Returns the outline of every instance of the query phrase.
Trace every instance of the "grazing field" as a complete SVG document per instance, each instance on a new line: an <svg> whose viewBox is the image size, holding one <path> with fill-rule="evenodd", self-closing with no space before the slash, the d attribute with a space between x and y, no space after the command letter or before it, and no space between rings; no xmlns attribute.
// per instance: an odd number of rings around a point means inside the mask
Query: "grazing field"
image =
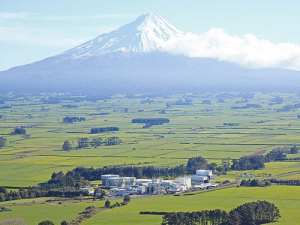
<svg viewBox="0 0 300 225"><path fill-rule="evenodd" d="M77 101L66 99L64 94L35 96L29 95L8 95L4 105L11 108L0 107L0 112L3 116L0 120L0 136L7 139L6 147L0 149L0 175L1 185L12 187L29 186L37 185L48 180L53 172L63 171L65 172L78 166L95 167L110 165L138 165L171 166L185 164L188 158L196 156L202 156L211 162L220 163L223 158L235 159L262 150L271 151L274 147L299 145L300 122L297 118L297 111L281 112L276 111L287 104L292 104L299 101L297 95L276 93L272 94L255 93L254 98L249 98L247 103L236 103L244 99L241 94L233 94L223 97L226 103L218 103L217 94L152 97L138 96L131 98L119 95L111 98L94 101ZM91 147L67 152L62 150L63 143L67 140L76 148L78 138L105 138L116 136L122 139L122 145ZM131 123L131 120L137 118L169 118L171 122L142 129L145 124ZM266 168L266 172L275 174L287 171L299 170L298 165L282 163L282 167ZM91 128L108 127L119 127L120 131L91 134ZM86 121L66 124L62 122L64 117L85 117ZM28 135L10 135L16 126L24 126ZM234 106L241 106L248 104L260 104L261 108L230 109ZM271 99L279 95L285 100L282 104L274 105L269 105ZM193 105L174 105L176 101L187 98L193 101ZM45 99L57 98L61 100L56 103L50 104ZM140 104L145 99L152 99L151 104ZM211 104L202 104L202 100L211 100ZM235 123L238 125L230 126L223 123ZM67 104L73 106L67 108Z"/></svg>
<svg viewBox="0 0 300 225"><path fill-rule="evenodd" d="M27 221L28 224L37 224L45 220L50 220L55 224L59 224L64 220L68 222L77 217L80 213L84 212L86 207L93 205L96 207L104 207L104 201L98 201L94 202L87 202L69 203L65 203L59 204L58 202L41 204L29 205L18 205L6 207L12 209L12 211L4 212L0 212L0 221L4 219L13 218L22 218ZM25 202L16 200L15 203L17 204Z"/></svg>
<svg viewBox="0 0 300 225"><path fill-rule="evenodd" d="M297 108L286 111L281 110L284 106L298 103L300 99L297 95L277 93L268 94L256 93L247 97L240 93L164 96L139 95L129 96L118 95L107 98L89 98L89 96L75 96L63 94L18 95L10 94L0 96L6 101L0 107L0 137L6 138L6 146L0 149L0 186L6 186L9 191L21 187L36 186L49 180L53 172L65 172L79 166L92 167L96 168L110 165L149 166L175 166L187 163L189 158L199 156L206 158L211 163L220 164L224 158L236 159L264 151L263 155L278 147L299 145L300 123ZM278 206L282 214L281 224L297 224L300 219L297 213L300 208L299 200L300 188L287 186L274 186L263 188L231 188L193 195L172 196L135 199L127 206L102 212L83 224L159 224L162 216L139 215L139 211L188 211L219 208L229 210L243 203L260 199L268 200ZM26 205L12 205L13 212L0 213L0 219L15 217L25 218L32 225L48 218L57 224L64 220L71 221L91 203L77 203ZM258 177L277 176L281 179L299 179L300 161L297 154L288 154L288 161L266 163L265 169L253 171L231 171L226 175L218 176L217 181L239 181L246 178L238 177L242 173L249 173ZM89 143L95 138L105 139L118 136L123 142L118 145L77 148L79 138L88 138ZM130 122L138 118L165 118L171 121L162 125L154 125L143 128L146 124ZM91 128L118 127L120 131L114 131L91 134ZM70 123L63 123L65 117L84 117L85 121ZM74 149L66 152L61 147L67 139ZM283 104L272 104L271 100L278 96L283 98ZM230 107L241 107L247 104L254 104L262 107L233 109ZM26 129L26 135L13 134L16 128ZM212 104L201 104L205 100L210 100ZM96 206L102 206L104 202L96 202ZM182 104L186 99L193 104ZM22 202L32 202L30 198ZM220 103L221 97L226 103ZM9 203L18 203L17 200Z"/></svg>
<svg viewBox="0 0 300 225"><path fill-rule="evenodd" d="M300 209L300 187L286 186L272 186L270 187L260 187L252 188L248 187L230 188L191 195L169 196L140 199L132 199L129 205L122 208L118 208L101 212L92 218L83 223L84 225L101 224L160 224L162 221L162 216L156 215L141 215L139 211L172 212L189 212L203 210L219 209L228 211L244 203L260 200L265 200L275 204L279 208L282 218L276 224L285 224L294 225L299 224L300 216L298 212Z"/></svg>

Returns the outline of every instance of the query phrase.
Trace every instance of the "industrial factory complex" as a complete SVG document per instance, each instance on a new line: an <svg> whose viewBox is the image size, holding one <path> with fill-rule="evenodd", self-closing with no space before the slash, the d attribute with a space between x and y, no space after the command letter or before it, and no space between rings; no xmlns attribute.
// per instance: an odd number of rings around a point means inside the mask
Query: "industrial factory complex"
<svg viewBox="0 0 300 225"><path fill-rule="evenodd" d="M195 175L177 178L174 180L152 179L136 179L136 177L121 177L115 174L111 174L101 175L102 185L110 190L109 194L113 196L138 195L142 195L149 194L153 195L170 194L177 194L183 192L189 191L191 188L196 189L205 189L211 187L215 187L219 185L216 183L211 183L208 181L216 179L216 175L212 174L212 170L197 170ZM93 191L88 187L81 189L88 191L90 195L93 195Z"/></svg>

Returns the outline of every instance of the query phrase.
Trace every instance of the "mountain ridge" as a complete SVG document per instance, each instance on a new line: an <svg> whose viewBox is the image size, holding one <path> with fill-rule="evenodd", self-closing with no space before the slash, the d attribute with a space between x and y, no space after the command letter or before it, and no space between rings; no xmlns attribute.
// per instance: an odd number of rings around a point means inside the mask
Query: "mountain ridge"
<svg viewBox="0 0 300 225"><path fill-rule="evenodd" d="M162 44L177 35L185 35L183 33L157 15L150 13L137 18L136 20L109 33L101 35L83 44L57 55L29 64L12 68L6 71L0 72L0 91L34 92L81 92L122 93L167 92L171 93L180 92L199 92L234 91L295 91L300 88L300 72L282 69L248 69L228 62L210 58L191 58L181 55L175 55L163 51ZM131 42L132 38L136 38L137 42ZM147 39L141 40L145 33ZM105 36L107 40L103 42ZM111 45L106 45L107 41ZM122 40L125 35L125 41Z"/></svg>
<svg viewBox="0 0 300 225"><path fill-rule="evenodd" d="M61 55L70 55L73 57L87 56L115 52L117 51L124 52L147 53L155 51L163 51L163 45L171 38L178 37L185 34L183 32L177 29L162 18L158 15L153 13L149 13L139 16L137 19L130 23L122 26L108 33L103 34L93 39L73 48L62 53Z"/></svg>

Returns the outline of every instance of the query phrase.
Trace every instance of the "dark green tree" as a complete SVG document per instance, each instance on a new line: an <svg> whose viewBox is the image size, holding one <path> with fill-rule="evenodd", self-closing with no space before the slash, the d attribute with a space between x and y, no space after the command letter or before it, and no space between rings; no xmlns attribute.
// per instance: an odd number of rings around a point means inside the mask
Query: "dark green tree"
<svg viewBox="0 0 300 225"><path fill-rule="evenodd" d="M0 189L0 193L2 193L6 194L7 192L6 188L1 186Z"/></svg>
<svg viewBox="0 0 300 225"><path fill-rule="evenodd" d="M125 195L127 196L124 196L123 202L127 203L131 202L129 201L131 200L129 195Z"/></svg>
<svg viewBox="0 0 300 225"><path fill-rule="evenodd" d="M106 141L106 145L109 145L107 146L112 145L117 145L121 143L123 141L118 137L109 137L111 138L107 138Z"/></svg>
<svg viewBox="0 0 300 225"><path fill-rule="evenodd" d="M299 151L298 147L294 146L291 148L291 154L298 154L298 149Z"/></svg>
<svg viewBox="0 0 300 225"><path fill-rule="evenodd" d="M25 135L26 134L26 130L23 128L15 128L14 134L21 135Z"/></svg>
<svg viewBox="0 0 300 225"><path fill-rule="evenodd" d="M109 200L106 200L105 205L106 208L110 208L111 204Z"/></svg>
<svg viewBox="0 0 300 225"><path fill-rule="evenodd" d="M78 148L84 148L89 147L89 138L82 138L78 139Z"/></svg>
<svg viewBox="0 0 300 225"><path fill-rule="evenodd" d="M48 220L44 221L43 221L38 224L39 225L54 225L54 223L52 221Z"/></svg>
<svg viewBox="0 0 300 225"><path fill-rule="evenodd" d="M0 148L5 147L7 139L2 137L0 137Z"/></svg>
<svg viewBox="0 0 300 225"><path fill-rule="evenodd" d="M63 221L62 220L61 225L67 225L70 224L66 221Z"/></svg>
<svg viewBox="0 0 300 225"><path fill-rule="evenodd" d="M91 146L94 147L101 146L102 142L102 138L93 138L91 143L90 141Z"/></svg>
<svg viewBox="0 0 300 225"><path fill-rule="evenodd" d="M64 151L68 151L72 150L72 146L68 140L66 140L63 145L62 148Z"/></svg>

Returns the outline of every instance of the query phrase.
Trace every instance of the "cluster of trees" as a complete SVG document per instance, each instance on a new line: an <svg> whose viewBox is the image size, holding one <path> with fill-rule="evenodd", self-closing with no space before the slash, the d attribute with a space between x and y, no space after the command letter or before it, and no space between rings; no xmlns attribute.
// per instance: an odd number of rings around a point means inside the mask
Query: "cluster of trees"
<svg viewBox="0 0 300 225"><path fill-rule="evenodd" d="M291 149L290 153L293 154L298 154L299 149L297 148L299 147L293 146Z"/></svg>
<svg viewBox="0 0 300 225"><path fill-rule="evenodd" d="M251 180L250 179L248 180L242 180L240 184L240 186L253 187L261 187L270 186L271 184L271 182L269 181L259 180L255 179Z"/></svg>
<svg viewBox="0 0 300 225"><path fill-rule="evenodd" d="M42 102L44 104L57 104L61 102L61 98L60 100L59 96L56 96L54 97L51 96L47 98L43 98L39 101Z"/></svg>
<svg viewBox="0 0 300 225"><path fill-rule="evenodd" d="M55 225L52 221L48 220L46 220L41 222L37 225ZM67 221L63 221L59 224L64 225L68 225L69 223Z"/></svg>
<svg viewBox="0 0 300 225"><path fill-rule="evenodd" d="M276 152L271 152L264 156L263 155L247 156L242 157L239 159L233 159L231 167L232 170L254 170L263 169L265 166L265 162L281 161L286 159L286 155L282 152L278 152L280 151Z"/></svg>
<svg viewBox="0 0 300 225"><path fill-rule="evenodd" d="M141 100L141 102L139 103L144 104L150 104L154 103L154 100L147 99L145 100Z"/></svg>
<svg viewBox="0 0 300 225"><path fill-rule="evenodd" d="M265 162L268 162L281 161L285 160L287 156L282 152L271 152L269 153L264 156L265 160Z"/></svg>
<svg viewBox="0 0 300 225"><path fill-rule="evenodd" d="M198 224L203 225L209 224L218 225L247 225L262 224L274 222L278 220L281 216L278 208L273 204L266 201L258 201L256 202L246 203L232 210L228 213L219 209L213 210L204 210L196 212L188 213L181 212L173 213L167 213L164 215L162 225L194 225Z"/></svg>
<svg viewBox="0 0 300 225"><path fill-rule="evenodd" d="M88 138L82 138L78 139L78 147L76 148L85 148L90 146L94 147L101 146L103 144L107 146L114 145L118 145L123 142L122 141L119 137L110 137L103 140L101 139L103 138L93 138L90 142L90 139Z"/></svg>
<svg viewBox="0 0 300 225"><path fill-rule="evenodd" d="M91 131L92 134L97 133L99 133L111 131L119 131L119 128L117 127L104 127L100 128L92 128Z"/></svg>
<svg viewBox="0 0 300 225"><path fill-rule="evenodd" d="M113 145L118 145L122 143L122 140L118 137L109 137L104 140L101 138L94 138L91 140L88 138L81 138L77 140L78 144L76 148L75 149L80 149L90 147L95 147L95 148L104 144L104 145L108 146ZM74 149L72 145L67 139L62 146L62 149L65 151L69 151Z"/></svg>
<svg viewBox="0 0 300 225"><path fill-rule="evenodd" d="M63 123L68 123L81 122L86 120L86 118L82 117L67 117L63 118Z"/></svg>
<svg viewBox="0 0 300 225"><path fill-rule="evenodd" d="M79 172L69 171L66 175L61 171L57 173L54 172L51 177L51 179L42 187L49 190L50 189L55 189L63 187L73 187L77 189L78 189L81 187L89 185L91 183L90 182L82 177Z"/></svg>
<svg viewBox="0 0 300 225"><path fill-rule="evenodd" d="M62 188L58 189L52 189L48 190L48 191L46 196L57 197L66 197L68 198L77 197L81 195L83 196L87 196L88 195L87 191L80 190L72 188Z"/></svg>
<svg viewBox="0 0 300 225"><path fill-rule="evenodd" d="M283 147L278 147L273 149L272 152L272 153L275 152L281 152L289 154L298 154L299 148L296 146L291 147L289 146L285 146Z"/></svg>
<svg viewBox="0 0 300 225"><path fill-rule="evenodd" d="M170 121L169 119L165 118L138 118L136 119L132 119L132 123L150 123L154 125L162 125L164 123L169 123Z"/></svg>
<svg viewBox="0 0 300 225"><path fill-rule="evenodd" d="M64 176L63 172L59 172L59 176L57 173L53 173L51 180L48 181L48 185L51 184L57 184L50 187L55 188L67 186L76 186L76 182L81 181L83 182L87 180L90 181L98 180L104 174L118 174L121 176L129 177L133 176L137 178L157 178L161 177L168 178L173 178L189 174L195 174L196 169L216 169L221 168L225 170L230 168L229 159L224 159L222 165L218 167L215 163L209 164L204 158L200 157L192 157L188 162L186 166L182 165L174 167L160 167L146 166L142 167L124 166L107 166L100 168L93 168L79 167L67 172Z"/></svg>
<svg viewBox="0 0 300 225"><path fill-rule="evenodd" d="M94 147L101 146L103 144L107 145L106 146L114 145L118 145L123 142L122 141L119 137L108 137L110 138L106 138L103 142L102 138L93 138L92 141L89 141L89 138L80 138L78 141L78 147L76 148L85 148L90 146Z"/></svg>
<svg viewBox="0 0 300 225"><path fill-rule="evenodd" d="M210 106L211 102L210 100L209 100L203 100L201 104L209 104Z"/></svg>
<svg viewBox="0 0 300 225"><path fill-rule="evenodd" d="M299 107L300 109L300 103L296 103L296 104L293 105L293 104L286 105L282 107L283 108L277 110L277 112L286 112L298 109Z"/></svg>
<svg viewBox="0 0 300 225"><path fill-rule="evenodd" d="M283 180L271 179L270 182L273 183L280 185L289 185L296 186L300 186L300 180Z"/></svg>
<svg viewBox="0 0 300 225"><path fill-rule="evenodd" d="M230 160L232 159L228 158L222 159L222 164L218 166L216 163L211 163L209 164L206 159L200 156L198 157L193 157L189 159L187 164L186 171L188 174L192 174L195 173L196 170L200 169L204 169L211 170L215 172L216 171L221 174L226 174L226 172L230 170Z"/></svg>
<svg viewBox="0 0 300 225"><path fill-rule="evenodd" d="M233 163L231 167L232 170L253 170L263 169L265 166L264 161L265 163L265 159L264 156L260 155L256 155L258 156L253 156L247 157L249 156L242 157L239 159L233 159Z"/></svg>
<svg viewBox="0 0 300 225"><path fill-rule="evenodd" d="M247 104L244 106L239 106L231 107L231 109L241 109L256 108L261 108L262 106L258 104Z"/></svg>
<svg viewBox="0 0 300 225"><path fill-rule="evenodd" d="M278 104L282 104L284 100L283 99L282 97L278 96L276 98L268 100L271 102L269 105Z"/></svg>
<svg viewBox="0 0 300 225"><path fill-rule="evenodd" d="M0 148L5 147L7 139L2 137L0 137Z"/></svg>
<svg viewBox="0 0 300 225"><path fill-rule="evenodd" d="M176 105L193 105L192 101L193 103L192 99L190 99L186 98L184 101L181 99L180 99L173 104Z"/></svg>
<svg viewBox="0 0 300 225"><path fill-rule="evenodd" d="M25 127L22 126L20 127L15 128L14 132L10 133L14 135L16 134L17 135L25 135L26 134L26 130Z"/></svg>
<svg viewBox="0 0 300 225"><path fill-rule="evenodd" d="M64 188L51 189L50 187L56 186L54 185L47 185L44 187L35 187L21 188L17 191L12 191L8 192L5 187L0 187L0 202L4 201L8 201L22 199L34 198L47 197L76 197L80 195L84 195L84 196L88 195L87 191L85 191L79 190L79 188L62 186L62 184L56 185Z"/></svg>
<svg viewBox="0 0 300 225"><path fill-rule="evenodd" d="M238 123L223 123L224 126L237 126L241 124Z"/></svg>
<svg viewBox="0 0 300 225"><path fill-rule="evenodd" d="M12 191L8 192L5 187L0 187L0 202L5 201L15 200L20 199L33 198L37 198L47 196L47 190L43 190L36 188L29 188L25 190L26 189L19 189L19 191Z"/></svg>

